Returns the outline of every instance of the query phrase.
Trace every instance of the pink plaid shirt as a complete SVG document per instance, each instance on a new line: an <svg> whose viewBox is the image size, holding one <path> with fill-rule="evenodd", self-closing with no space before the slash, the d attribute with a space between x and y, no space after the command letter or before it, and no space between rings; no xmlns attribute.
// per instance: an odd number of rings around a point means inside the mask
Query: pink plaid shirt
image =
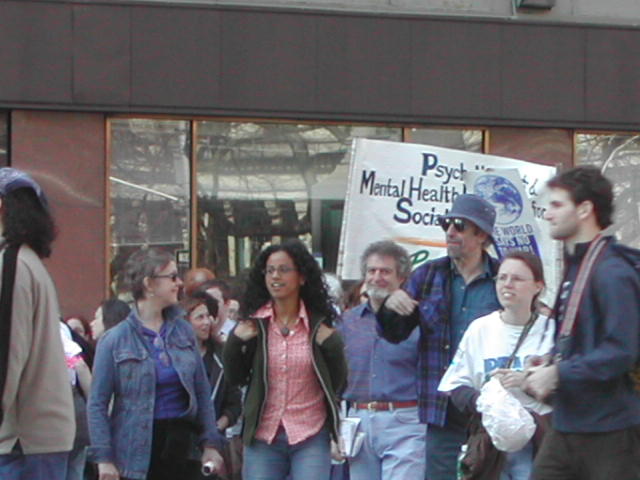
<svg viewBox="0 0 640 480"><path fill-rule="evenodd" d="M268 443L272 443L281 424L284 428L290 445L299 443L311 437L320 431L326 420L326 410L324 396L312 363L312 352L309 319L304 305L301 301L298 323L287 336L283 336L275 320L272 304L267 304L255 314L259 317L269 317L268 328L268 387L265 407L255 437Z"/></svg>

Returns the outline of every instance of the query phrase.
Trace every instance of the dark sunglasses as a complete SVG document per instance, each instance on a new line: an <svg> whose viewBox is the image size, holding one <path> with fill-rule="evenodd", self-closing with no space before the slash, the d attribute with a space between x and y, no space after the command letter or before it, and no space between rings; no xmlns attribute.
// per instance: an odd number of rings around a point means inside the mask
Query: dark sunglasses
<svg viewBox="0 0 640 480"><path fill-rule="evenodd" d="M469 223L465 219L459 218L439 218L439 224L446 233L448 231L450 226L453 225L454 229L458 232L463 232L468 227Z"/></svg>

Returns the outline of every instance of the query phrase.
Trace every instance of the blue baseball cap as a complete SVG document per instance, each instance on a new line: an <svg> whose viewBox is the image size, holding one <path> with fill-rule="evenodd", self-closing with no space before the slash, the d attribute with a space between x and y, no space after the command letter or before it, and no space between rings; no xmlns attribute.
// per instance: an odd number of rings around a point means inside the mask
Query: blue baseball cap
<svg viewBox="0 0 640 480"><path fill-rule="evenodd" d="M40 185L27 173L17 169L9 167L0 168L0 198L11 192L20 188L29 188L33 190L40 202L43 208L48 209L48 201Z"/></svg>

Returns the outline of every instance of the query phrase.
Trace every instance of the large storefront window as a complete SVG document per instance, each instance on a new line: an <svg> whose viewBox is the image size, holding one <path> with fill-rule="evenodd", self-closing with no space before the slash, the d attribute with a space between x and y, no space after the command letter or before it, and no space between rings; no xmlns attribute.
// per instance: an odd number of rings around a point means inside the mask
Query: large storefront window
<svg viewBox="0 0 640 480"><path fill-rule="evenodd" d="M8 129L9 116L7 112L0 111L0 167L7 166L8 164L8 146L9 142Z"/></svg>
<svg viewBox="0 0 640 480"><path fill-rule="evenodd" d="M612 230L623 243L636 247L640 247L640 178L637 174L640 163L640 135L630 134L604 134L580 133L575 135L575 152L577 165L596 165L614 183L615 203L615 218Z"/></svg>
<svg viewBox="0 0 640 480"><path fill-rule="evenodd" d="M258 253L267 245L291 238L301 239L309 247L325 270L335 272L349 167L349 149L355 137L395 141L407 141L478 152L482 152L483 130L404 128L399 126L308 124L277 122L234 122L211 120L172 120L115 118L110 120L111 271L115 289L124 261L136 248L152 246L166 249L174 253L181 269L197 266L209 267L220 277L236 277L249 267ZM195 199L190 195L193 183Z"/></svg>
<svg viewBox="0 0 640 480"><path fill-rule="evenodd" d="M221 276L235 276L248 267L264 246L288 238L298 238L304 241L327 270L335 271L348 169L348 150L354 137L401 141L403 129L377 126L309 125L278 123L236 123L204 121L196 123L198 206L198 264L212 268Z"/></svg>
<svg viewBox="0 0 640 480"><path fill-rule="evenodd" d="M112 278L116 283L113 287L118 290L118 274L129 255L140 247L155 247L168 250L176 255L176 259L182 268L189 267L190 215L190 162L191 138L190 121L139 119L114 119L110 121L111 133L111 160L109 173L111 206L111 266Z"/></svg>

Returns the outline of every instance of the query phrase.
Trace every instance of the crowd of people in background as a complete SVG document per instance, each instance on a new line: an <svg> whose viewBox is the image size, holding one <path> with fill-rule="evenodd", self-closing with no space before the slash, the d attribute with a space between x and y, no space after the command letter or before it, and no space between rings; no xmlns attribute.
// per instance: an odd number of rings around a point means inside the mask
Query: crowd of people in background
<svg viewBox="0 0 640 480"><path fill-rule="evenodd" d="M473 194L460 194L440 221L448 253L413 270L408 251L390 240L373 241L360 256L361 281L346 283L325 272L300 240L289 240L263 248L241 285L219 278L207 267L180 273L173 254L150 247L135 252L123 267L127 301L113 297L99 304L91 321L77 314L61 318L54 285L41 260L50 255L55 229L45 194L29 175L11 168L0 169L0 228L2 235L0 307L0 478L11 480L203 480L216 475L223 480L473 480L631 480L640 478L640 395L631 375L640 358L640 255L602 233L612 222L613 192L610 182L594 168L580 167L559 174L549 182L550 203L546 214L552 237L565 243L565 273L552 309L539 300L546 287L541 258L529 252L513 251L498 259L492 249L496 210L485 200ZM490 383L511 397L532 418L533 430L517 448L504 450L487 424L482 400Z"/></svg>

